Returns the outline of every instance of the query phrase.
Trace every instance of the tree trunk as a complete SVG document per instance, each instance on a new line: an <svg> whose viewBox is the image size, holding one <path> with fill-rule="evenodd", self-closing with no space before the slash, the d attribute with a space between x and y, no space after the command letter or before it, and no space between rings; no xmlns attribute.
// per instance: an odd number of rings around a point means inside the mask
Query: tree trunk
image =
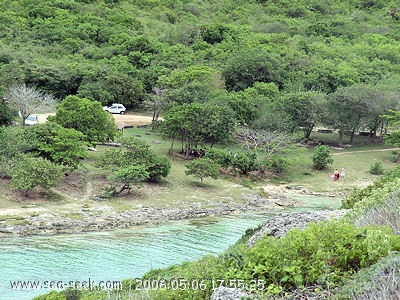
<svg viewBox="0 0 400 300"><path fill-rule="evenodd" d="M339 130L339 142L338 146L341 147L343 146L343 131L341 130Z"/></svg>
<svg viewBox="0 0 400 300"><path fill-rule="evenodd" d="M185 147L185 160L188 160L189 158L190 147L187 145Z"/></svg>
<svg viewBox="0 0 400 300"><path fill-rule="evenodd" d="M173 151L173 148L175 139L173 137L171 144L171 146L168 152L169 155L171 155Z"/></svg>
<svg viewBox="0 0 400 300"><path fill-rule="evenodd" d="M310 136L315 125L314 121L313 123L311 123L309 127L305 129L305 139L308 140L310 139Z"/></svg>
<svg viewBox="0 0 400 300"><path fill-rule="evenodd" d="M355 133L355 129L353 129L351 133L350 144L353 144Z"/></svg>

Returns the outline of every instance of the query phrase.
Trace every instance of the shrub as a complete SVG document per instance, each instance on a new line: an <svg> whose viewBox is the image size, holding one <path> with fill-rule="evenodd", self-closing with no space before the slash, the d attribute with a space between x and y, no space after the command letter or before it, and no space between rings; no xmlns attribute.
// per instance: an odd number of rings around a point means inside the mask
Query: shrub
<svg viewBox="0 0 400 300"><path fill-rule="evenodd" d="M288 172L290 165L290 163L287 158L286 158L279 156L273 156L268 160L267 159L266 164L268 168L272 173L279 174L283 174Z"/></svg>
<svg viewBox="0 0 400 300"><path fill-rule="evenodd" d="M254 247L248 251L247 265L243 269L254 278L264 278L267 286L272 284L287 289L316 284L325 287L330 287L342 284L349 275L356 272L361 268L370 266L380 258L385 256L392 250L400 250L400 240L398 236L393 235L387 227L376 227L371 226L359 228L342 221L328 221L330 222L311 223L303 232L297 229L291 230L284 238L266 237L259 240Z"/></svg>
<svg viewBox="0 0 400 300"><path fill-rule="evenodd" d="M108 149L102 153L96 162L96 166L98 167L111 169L114 173L109 179L115 183L106 193L110 195L118 193L114 187L116 182L123 183L123 187L130 188L128 178L135 179L130 183L135 184L143 181L156 182L160 181L169 174L171 166L169 159L165 156L159 155L150 149L148 144L140 139L132 138L125 138L122 143L124 147L118 148ZM133 166L141 169L145 169L137 173L138 169L134 170ZM147 174L145 178L142 178L144 174ZM136 175L132 173L136 171ZM141 176L137 176L140 172Z"/></svg>
<svg viewBox="0 0 400 300"><path fill-rule="evenodd" d="M400 206L399 193L400 192L396 191L388 195L387 199L385 202L373 206L357 216L355 223L358 226L365 226L370 224L374 224L382 226L387 226L396 234L400 234Z"/></svg>
<svg viewBox="0 0 400 300"><path fill-rule="evenodd" d="M27 196L29 192L36 187L40 187L44 189L48 189L56 185L64 176L61 166L56 165L50 161L42 158L36 158L23 156L19 158L19 159L13 167L9 172L10 176L12 177L11 181L12 185L16 190L25 191L25 195Z"/></svg>
<svg viewBox="0 0 400 300"><path fill-rule="evenodd" d="M149 153L149 155L146 170L148 172L148 176L147 181L154 182L158 182L160 181L168 175L171 167L171 163L169 159L165 156L159 155L153 152Z"/></svg>
<svg viewBox="0 0 400 300"><path fill-rule="evenodd" d="M139 187L141 186L143 181L145 181L148 177L148 173L146 170L145 166L141 165L130 165L126 167L121 168L109 175L107 179L108 179L111 185L107 192L110 196L116 196L120 194L124 191L127 190L129 194L132 185Z"/></svg>
<svg viewBox="0 0 400 300"><path fill-rule="evenodd" d="M58 292L53 290L48 293L38 296L33 298L33 300L67 300L66 295L62 294L64 293Z"/></svg>
<svg viewBox="0 0 400 300"><path fill-rule="evenodd" d="M398 252L394 252L383 258L370 268L362 270L356 274L348 281L344 287L335 292L335 299L341 300L350 299L358 300L367 299L400 299L400 255Z"/></svg>
<svg viewBox="0 0 400 300"><path fill-rule="evenodd" d="M233 155L232 164L233 168L237 170L242 174L247 174L252 171L256 170L256 157L255 153L247 152L238 152L240 153L236 153Z"/></svg>
<svg viewBox="0 0 400 300"><path fill-rule="evenodd" d="M380 175L384 174L384 172L383 167L381 162L375 162L374 164L370 166L370 168L369 172L374 175Z"/></svg>
<svg viewBox="0 0 400 300"><path fill-rule="evenodd" d="M232 160L233 156L231 152L227 150L212 148L206 152L206 157L212 160L221 166L221 167L226 168L230 167L232 164Z"/></svg>
<svg viewBox="0 0 400 300"><path fill-rule="evenodd" d="M313 165L315 169L320 170L324 169L328 164L332 164L333 160L331 156L331 150L328 146L322 145L318 145L314 150L312 157Z"/></svg>
<svg viewBox="0 0 400 300"><path fill-rule="evenodd" d="M185 172L188 175L193 175L203 181L203 178L210 177L214 179L218 179L220 174L219 172L219 168L220 166L212 160L208 158L198 158L200 159L195 159L185 165L187 169Z"/></svg>

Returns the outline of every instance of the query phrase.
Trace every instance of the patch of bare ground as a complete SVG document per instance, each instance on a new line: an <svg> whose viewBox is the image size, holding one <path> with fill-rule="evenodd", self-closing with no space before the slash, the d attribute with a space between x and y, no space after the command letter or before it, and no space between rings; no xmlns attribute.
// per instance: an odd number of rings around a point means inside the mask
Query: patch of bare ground
<svg viewBox="0 0 400 300"><path fill-rule="evenodd" d="M128 113L121 115L117 114L113 114L114 119L117 124L134 125L142 125L151 124L152 122L152 117L150 116L139 115L137 114L128 112ZM45 123L47 120L48 116L52 116L56 114L54 113L45 113L43 114L37 114L39 123Z"/></svg>

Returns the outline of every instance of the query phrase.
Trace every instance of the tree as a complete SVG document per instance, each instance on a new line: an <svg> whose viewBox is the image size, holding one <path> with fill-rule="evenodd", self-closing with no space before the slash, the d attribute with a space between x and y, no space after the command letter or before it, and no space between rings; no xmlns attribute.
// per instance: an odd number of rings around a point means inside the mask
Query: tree
<svg viewBox="0 0 400 300"><path fill-rule="evenodd" d="M355 132L361 127L362 123L369 115L369 108L365 99L367 90L358 85L342 88L338 88L337 91L329 95L327 103L327 108L326 115L323 120L325 124L339 130L339 146L343 146L343 137L345 131L350 131L353 137Z"/></svg>
<svg viewBox="0 0 400 300"><path fill-rule="evenodd" d="M239 141L244 143L244 148L251 153L253 153L259 167L260 172L264 173L269 160L278 154L282 154L283 152L287 151L293 147L295 143L295 139L293 135L286 133L278 131L254 130L253 129L247 130L242 129L238 133L237 138L238 136ZM259 152L262 152L262 157L260 157Z"/></svg>
<svg viewBox="0 0 400 300"><path fill-rule="evenodd" d="M187 160L190 150L195 148L200 143L205 142L209 142L213 145L214 143L227 141L233 133L235 126L234 117L234 113L227 107L212 103L206 103L202 104L198 103L193 103L191 104L185 104L173 107L164 118L163 127L164 135L172 139L170 151L172 151L174 140L180 137L182 144L182 151L184 151L184 143L186 143L185 150Z"/></svg>
<svg viewBox="0 0 400 300"><path fill-rule="evenodd" d="M65 128L58 124L53 122L47 122L45 123L27 128L27 134L32 142L33 151L37 152L38 155L64 167L70 168L74 170L77 169L80 164L80 160L86 157L87 153L85 148L86 144L83 142L84 138L84 134L74 129L69 128Z"/></svg>
<svg viewBox="0 0 400 300"><path fill-rule="evenodd" d="M315 148L311 158L312 158L314 168L318 170L321 170L325 168L328 164L332 164L333 160L331 156L331 151L329 147L324 145L320 145Z"/></svg>
<svg viewBox="0 0 400 300"><path fill-rule="evenodd" d="M275 82L278 86L282 85L282 75L286 65L285 61L275 52L269 51L269 49L260 46L252 48L247 47L231 55L231 59L227 62L223 72L223 74L226 79L226 84L228 91L236 90L235 91L243 90L254 85L255 82L264 82L268 83Z"/></svg>
<svg viewBox="0 0 400 300"><path fill-rule="evenodd" d="M399 131L400 125L400 111L390 110L389 108L388 113L389 114L382 115L383 120L384 119L390 124L390 128L392 132L388 135L387 134L384 138L385 143L386 143L395 147L400 147L400 129ZM400 156L400 154L398 154L396 160L397 161L399 160Z"/></svg>
<svg viewBox="0 0 400 300"><path fill-rule="evenodd" d="M106 142L115 138L118 132L114 119L109 113L103 110L100 102L94 101L84 98L80 98L76 96L67 96L61 103L57 105L56 115L48 117L48 120L57 123L65 128L71 128L79 131L83 133L87 142L94 144L97 142Z"/></svg>
<svg viewBox="0 0 400 300"><path fill-rule="evenodd" d="M203 183L203 178L210 177L214 179L218 179L220 174L219 171L219 165L212 160L208 158L199 158L193 160L186 164L185 165L186 168L185 173L187 175L193 175L197 178L199 178Z"/></svg>
<svg viewBox="0 0 400 300"><path fill-rule="evenodd" d="M170 161L166 156L158 155L150 149L148 144L141 140L133 137L129 137L122 140L122 147L109 149L102 153L96 163L97 167L107 168L112 170L114 175L117 176L120 182L125 176L132 176L133 172L140 172L137 170L126 170L130 166L143 167L146 175L144 178L140 177L141 181L158 182L160 181L168 175L171 165ZM109 177L114 181L115 177ZM125 179L125 185L129 179ZM144 174L142 171L140 174Z"/></svg>
<svg viewBox="0 0 400 300"><path fill-rule="evenodd" d="M29 115L40 110L47 111L52 111L54 108L56 102L53 96L45 93L39 90L34 86L27 86L25 84L21 85L17 85L12 87L7 90L4 96L6 103L8 103L12 109L20 112L22 119L22 125L25 126L24 122Z"/></svg>
<svg viewBox="0 0 400 300"><path fill-rule="evenodd" d="M5 125L9 125L11 124L13 119L14 119L14 115L13 112L9 106L5 104L5 100L4 98L2 102L0 99L0 126Z"/></svg>
<svg viewBox="0 0 400 300"><path fill-rule="evenodd" d="M26 196L28 196L28 193L33 189L37 187L47 190L57 185L57 184L64 176L61 166L55 164L43 158L37 157L39 158L34 157L22 156L18 160L9 173L11 177L11 183L13 187L17 190L24 191Z"/></svg>
<svg viewBox="0 0 400 300"><path fill-rule="evenodd" d="M293 132L298 129L302 129L304 133L304 138L309 139L312 131L316 123L320 119L322 112L324 109L324 94L316 92L295 92L282 95L279 100L278 107L290 116L290 126Z"/></svg>
<svg viewBox="0 0 400 300"><path fill-rule="evenodd" d="M116 196L120 194L125 190L127 190L129 194L132 184L140 187L149 175L144 165L133 165L122 168L118 169L118 170L107 177L110 182L111 186L108 192L112 196ZM119 189L116 188L119 187Z"/></svg>
<svg viewBox="0 0 400 300"><path fill-rule="evenodd" d="M32 139L28 140L23 129L19 127L11 126L7 127L0 127L0 179L6 175L7 175L22 154L27 152L32 149L35 142L36 141Z"/></svg>

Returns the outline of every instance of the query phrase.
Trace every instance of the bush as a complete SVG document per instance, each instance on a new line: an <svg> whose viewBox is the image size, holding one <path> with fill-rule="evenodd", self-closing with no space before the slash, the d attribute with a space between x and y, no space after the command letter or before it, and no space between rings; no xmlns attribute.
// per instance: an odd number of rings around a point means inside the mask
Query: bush
<svg viewBox="0 0 400 300"><path fill-rule="evenodd" d="M239 172L242 174L246 174L257 169L256 164L256 154L249 152L240 152L232 153L231 151L225 150L216 149L212 149L206 153L206 157L211 159L222 167L224 168L233 167L234 170Z"/></svg>
<svg viewBox="0 0 400 300"><path fill-rule="evenodd" d="M165 156L159 155L153 152L149 153L149 155L146 170L148 172L148 176L147 181L154 182L159 182L168 175L171 167L171 163L169 159Z"/></svg>
<svg viewBox="0 0 400 300"><path fill-rule="evenodd" d="M342 284L350 274L357 272L361 268L370 266L380 258L386 256L390 251L400 249L400 238L392 234L388 227L381 227L371 226L359 228L342 221L331 221L327 222L312 223L303 231L296 229L289 231L284 238L266 237L259 240L248 252L247 264L243 269L254 278L264 278L266 285L280 286L286 290L302 286L313 285L320 285L324 287L330 287Z"/></svg>
<svg viewBox="0 0 400 300"><path fill-rule="evenodd" d="M395 232L400 231L398 217L400 213L398 206L398 200L400 197L400 178L386 183L381 187L377 187L372 190L369 195L365 197L360 201L354 204L353 209L348 215L356 224L363 225L372 223L376 224L389 226Z"/></svg>
<svg viewBox="0 0 400 300"><path fill-rule="evenodd" d="M119 194L115 184L119 185L122 184L122 188L129 190L132 183L141 185L141 181L158 182L168 175L171 167L170 160L165 156L159 155L150 149L148 144L140 139L132 138L125 138L122 142L124 147L118 148L108 149L102 153L96 163L97 167L112 169L113 173L109 178L113 185L107 190L107 195ZM141 175L146 175L145 178ZM128 181L132 179L130 183Z"/></svg>
<svg viewBox="0 0 400 300"><path fill-rule="evenodd" d="M279 174L283 174L288 172L290 165L290 163L287 158L286 158L279 156L273 156L268 160L267 159L266 164L268 168L272 173Z"/></svg>
<svg viewBox="0 0 400 300"><path fill-rule="evenodd" d="M333 160L331 156L331 150L328 146L322 145L320 145L315 148L312 156L313 166L315 169L320 170L324 169L328 164L332 164Z"/></svg>
<svg viewBox="0 0 400 300"><path fill-rule="evenodd" d="M383 167L381 162L375 162L374 164L370 166L370 168L369 172L374 175L380 175L384 174L384 172Z"/></svg>
<svg viewBox="0 0 400 300"><path fill-rule="evenodd" d="M50 291L50 292L33 298L33 300L67 300L66 295L63 294L63 293L55 291Z"/></svg>
<svg viewBox="0 0 400 300"><path fill-rule="evenodd" d="M364 211L356 217L355 224L358 226L364 226L372 224L383 226L387 226L396 234L400 234L400 205L399 192L395 190L393 193L389 194L386 198L385 202L375 205L368 209Z"/></svg>
<svg viewBox="0 0 400 300"><path fill-rule="evenodd" d="M206 152L206 157L212 160L221 166L221 167L226 168L230 167L232 164L232 157L233 159L232 153L227 150L212 148Z"/></svg>
<svg viewBox="0 0 400 300"><path fill-rule="evenodd" d="M28 195L29 191L37 187L40 187L46 190L57 185L57 184L64 176L61 166L55 164L48 160L41 158L36 158L23 156L19 158L19 159L10 171L11 181L12 186L17 190L24 191L26 196Z"/></svg>
<svg viewBox="0 0 400 300"><path fill-rule="evenodd" d="M220 166L212 160L208 158L199 158L193 160L184 166L188 169L184 172L188 175L193 175L203 181L203 178L210 177L214 179L218 179L220 174L219 172L219 168Z"/></svg>
<svg viewBox="0 0 400 300"><path fill-rule="evenodd" d="M346 284L346 285L335 293L335 299L341 300L350 299L358 300L367 299L400 299L400 255L397 251L382 259L376 264L370 268L361 270L350 280Z"/></svg>
<svg viewBox="0 0 400 300"><path fill-rule="evenodd" d="M247 152L238 152L240 153L235 153L233 156L232 163L232 167L237 170L242 174L247 174L252 171L256 170L256 157L255 153Z"/></svg>

